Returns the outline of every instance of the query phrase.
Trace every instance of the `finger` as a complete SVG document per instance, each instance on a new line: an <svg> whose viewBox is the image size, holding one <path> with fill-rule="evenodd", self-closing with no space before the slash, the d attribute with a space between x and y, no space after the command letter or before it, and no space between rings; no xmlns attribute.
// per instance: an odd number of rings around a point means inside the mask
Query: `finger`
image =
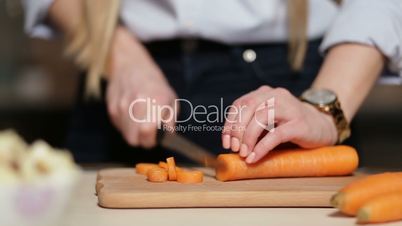
<svg viewBox="0 0 402 226"><path fill-rule="evenodd" d="M121 118L120 122L124 130L124 136L129 145L136 146L140 145L140 141L139 137L140 133L140 126L143 121L144 117L142 112L143 112L146 105L145 103L139 102L133 105L134 101L138 101L140 99L132 99L127 96L123 96L120 101L119 107L120 111L120 118Z"/></svg>
<svg viewBox="0 0 402 226"><path fill-rule="evenodd" d="M175 106L174 102L175 98L174 97L169 106L170 109L166 109L166 110L162 112L162 122L158 122L160 123L157 125L163 126L162 129L168 132L175 132L175 126L178 115L179 110L179 106L176 106ZM177 109L175 108L177 107Z"/></svg>
<svg viewBox="0 0 402 226"><path fill-rule="evenodd" d="M122 120L121 124L126 125L122 130L123 137L124 137L126 141L130 146L134 146L134 147L139 145L138 131L138 127L134 126L130 126L126 124L128 124L134 123L130 120L127 122L126 120Z"/></svg>
<svg viewBox="0 0 402 226"><path fill-rule="evenodd" d="M130 112L129 114L127 109L126 111L121 110L119 114L119 122L121 126L121 131L125 139L129 145L133 146L137 146L139 145L138 128L138 123L134 121L132 117L130 117ZM135 117L135 111L136 110L132 109L133 114Z"/></svg>
<svg viewBox="0 0 402 226"><path fill-rule="evenodd" d="M242 131L246 126L249 120L252 116L252 108L257 104L253 104L259 102L263 101L263 96L256 94L261 92L265 93L272 89L271 87L267 86L263 86L258 89L247 94L238 99L232 104L230 109L228 113L227 119L225 123L222 139L223 146L227 149L231 148L235 152L239 151L243 132ZM241 113L246 107L251 107L239 119Z"/></svg>
<svg viewBox="0 0 402 226"><path fill-rule="evenodd" d="M231 147L231 139L230 135L231 131L231 127L236 117L236 114L237 108L234 104L227 106L228 111L226 114L225 119L225 123L222 132L222 144L223 148L228 149Z"/></svg>
<svg viewBox="0 0 402 226"><path fill-rule="evenodd" d="M156 144L157 124L156 122L145 122L147 123L142 123L139 127L139 142L140 146L145 147L143 148L149 149L155 146Z"/></svg>
<svg viewBox="0 0 402 226"><path fill-rule="evenodd" d="M244 151L246 147L243 143L243 136L246 129L248 125L252 119L256 111L259 107L268 97L267 95L272 88L264 86L242 97L242 100L240 104L239 114L237 114L235 122L232 126L233 130L231 132L230 136L234 139L238 138L240 145L231 148L239 149Z"/></svg>
<svg viewBox="0 0 402 226"><path fill-rule="evenodd" d="M258 108L255 113L252 119L248 125L244 133L242 147L240 151L240 156L245 157L249 155L254 148L256 144L263 134L265 132L269 131L275 127L287 122L286 118L288 117L287 112L280 106L275 105L270 107L268 104L263 106L263 108Z"/></svg>
<svg viewBox="0 0 402 226"><path fill-rule="evenodd" d="M251 121L247 127L243 137L243 142L241 146L241 149L239 153L240 157L244 157L248 156L253 149L259 138L264 131L266 131L265 122L262 124L258 123L255 119Z"/></svg>
<svg viewBox="0 0 402 226"><path fill-rule="evenodd" d="M177 112L175 108L174 103L175 97L164 97L157 100L158 105L158 109L157 116L156 120L152 119L153 120L149 121L148 120L140 125L140 142L143 147L148 148L153 148L156 144L156 139L158 127L168 132L174 132L175 121L177 116ZM150 109L145 108L146 110L142 107L138 109L140 117L146 117L150 110Z"/></svg>
<svg viewBox="0 0 402 226"><path fill-rule="evenodd" d="M265 135L257 144L252 152L247 156L246 161L246 162L250 164L254 163L258 161L262 158L274 148L280 144L286 142L290 141L293 137L293 132L295 129L293 124L291 123L286 123L286 124L279 126L270 132Z"/></svg>
<svg viewBox="0 0 402 226"><path fill-rule="evenodd" d="M140 104L136 104L134 111L135 118L139 120L136 124L132 125L132 126L137 128L138 132L138 141L139 145L145 148L150 148L156 145L156 138L157 122L153 118L148 116L153 112L149 112L152 110L147 108L147 104L146 103L142 103Z"/></svg>
<svg viewBox="0 0 402 226"><path fill-rule="evenodd" d="M230 136L231 138L231 149L236 152L240 150L243 138L244 131L246 130L247 126L250 122L251 121L254 114L255 108L254 103L248 102L249 105L244 105L240 106L239 110L239 114L237 114L236 118L231 126ZM249 97L255 99L252 101L256 101L257 97Z"/></svg>
<svg viewBox="0 0 402 226"><path fill-rule="evenodd" d="M234 132L242 130L242 128L239 122L243 120L243 118L247 118L248 117L247 114L251 116L250 110L244 110L247 109L246 105L242 105L243 101L239 101L239 104L234 105L236 106L235 112L236 111L235 117L230 125L230 149L235 152L238 152L240 149L240 139L237 137L233 135L237 134ZM243 113L243 111L246 111L246 113ZM247 116L243 116L243 114L245 115Z"/></svg>

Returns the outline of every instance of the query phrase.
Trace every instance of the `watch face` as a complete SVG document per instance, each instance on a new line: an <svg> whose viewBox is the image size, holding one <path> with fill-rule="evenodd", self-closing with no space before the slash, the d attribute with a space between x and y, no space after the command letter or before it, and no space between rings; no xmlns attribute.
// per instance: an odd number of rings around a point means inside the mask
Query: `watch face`
<svg viewBox="0 0 402 226"><path fill-rule="evenodd" d="M326 105L334 102L336 99L337 98L335 93L329 90L323 89L309 89L302 94L302 98L314 104L321 105Z"/></svg>

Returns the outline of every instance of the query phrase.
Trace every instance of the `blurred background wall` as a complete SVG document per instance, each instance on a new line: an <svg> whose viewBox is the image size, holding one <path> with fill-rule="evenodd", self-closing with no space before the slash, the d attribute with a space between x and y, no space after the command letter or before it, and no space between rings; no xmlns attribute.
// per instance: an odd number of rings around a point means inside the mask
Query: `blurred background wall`
<svg viewBox="0 0 402 226"><path fill-rule="evenodd" d="M29 141L39 138L45 139L55 146L62 147L64 142L64 137L69 121L69 115L75 100L78 77L78 71L71 62L63 58L61 40L48 41L33 39L26 36L23 31L23 14L17 6L17 0L0 0L0 129L14 128ZM363 165L373 167L379 167L402 168L402 86L396 84L399 80L393 80L394 85L386 84L377 84L355 119L353 127L353 141L360 151Z"/></svg>
<svg viewBox="0 0 402 226"><path fill-rule="evenodd" d="M39 138L44 138L54 145L62 146L66 127L68 123L69 110L70 110L74 101L78 75L77 71L73 64L65 59L62 52L62 44L60 40L56 40L48 41L36 39L31 39L24 34L23 29L23 14L17 0L0 0L0 129L9 128L15 128L29 141Z"/></svg>

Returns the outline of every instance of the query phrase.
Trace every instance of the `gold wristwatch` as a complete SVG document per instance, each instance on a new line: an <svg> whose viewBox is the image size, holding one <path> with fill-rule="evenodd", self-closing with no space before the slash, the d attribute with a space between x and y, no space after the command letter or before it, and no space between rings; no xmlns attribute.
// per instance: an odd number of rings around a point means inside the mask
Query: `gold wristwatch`
<svg viewBox="0 0 402 226"><path fill-rule="evenodd" d="M351 135L351 132L348 121L345 117L339 101L338 100L337 96L333 91L325 89L308 89L301 95L300 99L304 102L308 103L312 105L322 112L328 114L332 116L334 120L338 134L338 138L337 143L341 143Z"/></svg>

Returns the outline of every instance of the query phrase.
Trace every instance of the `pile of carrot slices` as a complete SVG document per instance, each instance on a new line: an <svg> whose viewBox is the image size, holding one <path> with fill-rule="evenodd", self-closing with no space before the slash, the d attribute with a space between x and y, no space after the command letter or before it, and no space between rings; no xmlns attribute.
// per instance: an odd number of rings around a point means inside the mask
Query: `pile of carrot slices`
<svg viewBox="0 0 402 226"><path fill-rule="evenodd" d="M175 161L173 157L166 158L166 162L161 161L159 164L149 163L137 163L135 169L138 174L146 175L148 181L153 182L157 182L176 181L180 183L188 184L201 183L203 182L203 172L195 170L193 171L185 170L181 168L176 166Z"/></svg>
<svg viewBox="0 0 402 226"><path fill-rule="evenodd" d="M402 172L388 172L384 173L371 175L355 181L346 186L331 198L331 204L345 214L349 216L357 216L357 223L379 223L393 221L402 220Z"/></svg>

